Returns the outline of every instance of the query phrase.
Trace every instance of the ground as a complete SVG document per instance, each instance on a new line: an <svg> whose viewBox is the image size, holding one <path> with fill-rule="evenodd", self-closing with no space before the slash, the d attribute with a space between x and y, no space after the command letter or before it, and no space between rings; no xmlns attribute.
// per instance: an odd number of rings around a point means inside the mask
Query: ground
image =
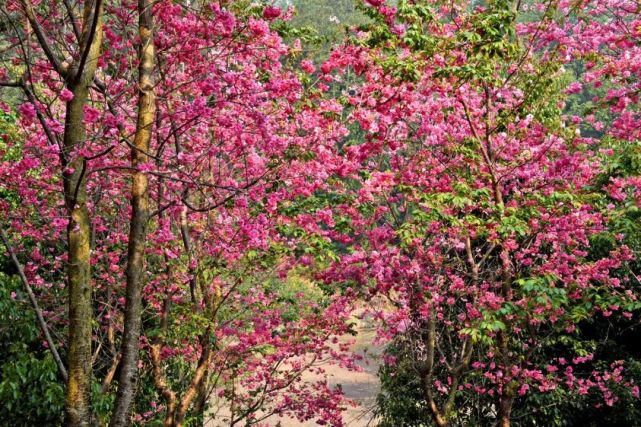
<svg viewBox="0 0 641 427"><path fill-rule="evenodd" d="M380 386L377 375L381 350L380 346L373 345L374 331L367 321L355 319L357 333L356 337L344 337L343 341L355 340L352 348L354 352L364 357L359 363L362 368L362 372L354 372L335 366L326 366L326 370L329 377L329 381L332 386L340 384L346 397L356 402L358 406L348 408L343 417L346 427L362 427L373 425L372 420L374 416L375 400ZM284 427L309 427L318 425L312 421L302 424L294 419L274 416L265 421L270 425ZM210 427L228 427L228 422L211 420L205 426ZM316 378L312 375L306 375L303 380L312 381ZM219 412L217 418L224 418L223 414Z"/></svg>

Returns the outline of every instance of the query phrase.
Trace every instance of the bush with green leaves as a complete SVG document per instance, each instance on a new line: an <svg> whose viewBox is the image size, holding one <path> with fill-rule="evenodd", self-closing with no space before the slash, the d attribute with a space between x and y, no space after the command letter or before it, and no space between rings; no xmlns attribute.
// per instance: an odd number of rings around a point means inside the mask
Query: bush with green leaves
<svg viewBox="0 0 641 427"><path fill-rule="evenodd" d="M59 377L56 365L42 338L33 312L15 277L0 272L0 403L0 424L16 426L36 426L61 425L64 403L64 381Z"/></svg>

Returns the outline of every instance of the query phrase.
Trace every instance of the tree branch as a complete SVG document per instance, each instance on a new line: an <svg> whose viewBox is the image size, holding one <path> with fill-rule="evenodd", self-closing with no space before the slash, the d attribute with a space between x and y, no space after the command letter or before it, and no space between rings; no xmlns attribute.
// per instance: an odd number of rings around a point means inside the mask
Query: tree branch
<svg viewBox="0 0 641 427"><path fill-rule="evenodd" d="M68 374L64 364L61 359L47 325L42 312L39 306L35 295L30 285L22 267L8 239L3 227L0 227L0 237L14 265L18 271L19 276L24 286L36 315L40 328L42 331L58 368L59 373L66 383L68 378Z"/></svg>
<svg viewBox="0 0 641 427"><path fill-rule="evenodd" d="M21 0L26 16L35 34L37 39L47 58L54 69L61 77L65 78L67 73L65 68L62 65L59 59L52 49L45 34L36 17L32 6L28 0Z"/></svg>
<svg viewBox="0 0 641 427"><path fill-rule="evenodd" d="M84 34L84 28L83 31L83 36L80 45L82 52L81 58L77 69L73 79L74 84L78 82L83 74L83 70L89 55L93 42L100 17L100 11L102 0L96 0L92 16L91 25L88 33Z"/></svg>

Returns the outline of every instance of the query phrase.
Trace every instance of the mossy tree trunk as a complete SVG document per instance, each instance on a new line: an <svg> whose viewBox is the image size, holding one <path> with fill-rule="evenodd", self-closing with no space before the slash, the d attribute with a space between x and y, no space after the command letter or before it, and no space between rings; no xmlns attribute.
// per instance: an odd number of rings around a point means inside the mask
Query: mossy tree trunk
<svg viewBox="0 0 641 427"><path fill-rule="evenodd" d="M86 105L90 86L94 79L102 41L101 0L92 0L84 3L83 26L80 41L80 55L65 76L67 88L73 93L73 98L66 104L63 163L64 198L69 220L67 231L68 249L68 265L67 270L69 298L69 316L68 379L66 397L66 410L67 426L87 426L91 424L92 330L92 293L90 259L91 224L87 201L86 159L74 153L86 142L86 128L84 122L84 109Z"/></svg>
<svg viewBox="0 0 641 427"><path fill-rule="evenodd" d="M127 426L130 422L130 413L135 391L137 377L139 353L139 341L141 330L142 296L146 238L149 213L148 176L140 166L149 162L149 151L155 112L155 99L153 75L155 64L155 55L153 37L152 0L138 0L139 22L139 35L140 39L138 87L139 91L137 126L131 153L131 160L134 171L132 179L131 198L132 211L131 213L126 275L126 291L124 332L122 342L120 369L115 406L110 426Z"/></svg>

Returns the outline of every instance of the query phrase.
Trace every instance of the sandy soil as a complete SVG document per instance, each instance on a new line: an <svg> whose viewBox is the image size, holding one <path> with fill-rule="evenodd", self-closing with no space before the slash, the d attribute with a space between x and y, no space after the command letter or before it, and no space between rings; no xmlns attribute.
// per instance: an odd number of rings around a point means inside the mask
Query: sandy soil
<svg viewBox="0 0 641 427"><path fill-rule="evenodd" d="M351 349L364 358L358 364L364 369L360 372L354 372L335 366L325 366L331 385L341 385L344 393L347 398L356 402L358 406L348 408L343 417L346 427L362 427L376 425L373 421L373 410L375 406L375 400L380 386L377 375L382 348L372 345L374 337L374 330L367 322L355 319L357 323L357 337L345 337L345 341L356 340ZM302 424L294 419L282 418L276 416L265 420L269 425L284 427L309 427L318 425L312 421ZM207 423L207 427L222 427L228 425L223 423L212 420ZM312 381L316 378L310 374L303 378L308 381Z"/></svg>

